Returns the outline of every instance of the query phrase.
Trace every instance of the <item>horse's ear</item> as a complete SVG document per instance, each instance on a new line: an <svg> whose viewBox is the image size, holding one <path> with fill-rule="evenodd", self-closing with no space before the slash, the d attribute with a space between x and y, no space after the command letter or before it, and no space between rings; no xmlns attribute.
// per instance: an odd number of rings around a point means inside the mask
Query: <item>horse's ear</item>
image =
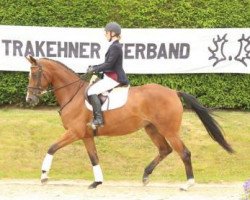
<svg viewBox="0 0 250 200"><path fill-rule="evenodd" d="M32 65L36 65L37 63L36 59L30 55L27 55L26 58Z"/></svg>

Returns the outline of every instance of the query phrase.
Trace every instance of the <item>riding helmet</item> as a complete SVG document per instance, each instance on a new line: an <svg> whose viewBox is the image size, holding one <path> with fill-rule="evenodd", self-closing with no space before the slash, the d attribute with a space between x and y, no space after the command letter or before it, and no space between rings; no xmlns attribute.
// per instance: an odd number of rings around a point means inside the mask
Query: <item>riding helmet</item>
<svg viewBox="0 0 250 200"><path fill-rule="evenodd" d="M118 23L114 22L112 22L108 23L105 27L105 31L107 32L110 31L111 33L111 31L115 33L116 35L120 35L121 33L121 27Z"/></svg>

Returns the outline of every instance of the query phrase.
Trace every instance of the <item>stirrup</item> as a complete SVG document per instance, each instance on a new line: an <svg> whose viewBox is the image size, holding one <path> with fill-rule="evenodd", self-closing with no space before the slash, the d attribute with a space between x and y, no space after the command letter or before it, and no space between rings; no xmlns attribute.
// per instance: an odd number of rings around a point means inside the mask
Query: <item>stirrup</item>
<svg viewBox="0 0 250 200"><path fill-rule="evenodd" d="M94 124L93 121L91 123L90 121L87 125L93 129L94 130L95 130L99 127L103 127L104 126L103 122L102 124Z"/></svg>

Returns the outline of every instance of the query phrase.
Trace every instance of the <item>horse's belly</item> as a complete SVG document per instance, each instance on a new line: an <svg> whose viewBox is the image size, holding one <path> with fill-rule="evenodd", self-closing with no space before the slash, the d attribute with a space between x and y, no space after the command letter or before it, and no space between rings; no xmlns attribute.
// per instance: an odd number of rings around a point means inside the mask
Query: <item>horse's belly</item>
<svg viewBox="0 0 250 200"><path fill-rule="evenodd" d="M98 135L103 136L119 136L129 134L139 130L140 129L146 126L149 123L137 118L129 118L131 119L123 120L123 122L117 123L117 122L112 124L112 122L110 122L102 128L101 127L98 131Z"/></svg>

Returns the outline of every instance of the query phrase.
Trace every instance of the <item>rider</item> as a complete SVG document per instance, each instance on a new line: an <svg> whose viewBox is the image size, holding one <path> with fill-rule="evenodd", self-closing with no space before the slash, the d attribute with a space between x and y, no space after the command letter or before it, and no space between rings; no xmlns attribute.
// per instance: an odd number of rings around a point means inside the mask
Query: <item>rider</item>
<svg viewBox="0 0 250 200"><path fill-rule="evenodd" d="M91 66L87 69L87 73L99 72L103 72L103 78L90 86L87 93L89 101L93 108L94 119L91 123L92 127L102 126L104 124L103 119L101 108L101 103L98 95L115 87L119 85L128 85L129 83L128 79L124 71L123 66L123 54L122 45L119 43L121 31L121 27L118 23L114 22L109 22L105 27L105 36L108 41L112 42L108 50L105 55L105 62L101 64Z"/></svg>

